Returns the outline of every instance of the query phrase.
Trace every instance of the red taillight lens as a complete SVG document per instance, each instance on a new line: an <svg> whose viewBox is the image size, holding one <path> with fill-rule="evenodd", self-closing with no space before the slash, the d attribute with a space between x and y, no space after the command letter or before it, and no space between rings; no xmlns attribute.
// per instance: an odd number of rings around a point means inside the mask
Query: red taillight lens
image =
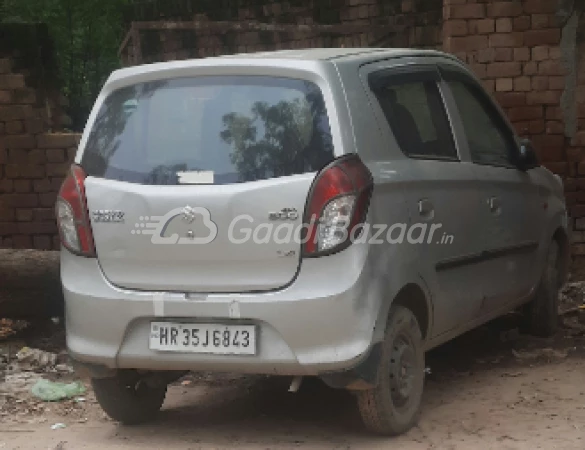
<svg viewBox="0 0 585 450"><path fill-rule="evenodd" d="M56 216L62 244L70 251L77 254L89 257L95 257L96 253L94 243L87 206L84 181L87 176L81 167L77 165L72 165L69 174L62 184L56 204Z"/></svg>
<svg viewBox="0 0 585 450"><path fill-rule="evenodd" d="M305 224L307 231L304 241L304 256L313 257L334 253L343 249L351 244L351 238L359 236L359 229L365 220L373 187L372 175L357 155L350 155L338 159L325 168L317 175L310 192L305 213Z"/></svg>

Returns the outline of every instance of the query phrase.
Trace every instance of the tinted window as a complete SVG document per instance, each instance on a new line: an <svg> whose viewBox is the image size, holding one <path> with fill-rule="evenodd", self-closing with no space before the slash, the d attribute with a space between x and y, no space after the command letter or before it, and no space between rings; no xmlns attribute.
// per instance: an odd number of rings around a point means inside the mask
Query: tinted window
<svg viewBox="0 0 585 450"><path fill-rule="evenodd" d="M243 182L316 171L333 160L333 149L328 117L322 95L318 87L310 82L283 78L240 76L219 76L174 79L133 85L113 92L105 101L92 128L84 154L82 164L88 175L144 184L222 184Z"/></svg>
<svg viewBox="0 0 585 450"><path fill-rule="evenodd" d="M422 82L380 85L375 91L381 107L396 139L403 152L409 156L418 157L458 159L450 126L437 85L434 81Z"/></svg>
<svg viewBox="0 0 585 450"><path fill-rule="evenodd" d="M510 132L504 124L502 119L497 111L487 100L478 88L472 87L465 83L458 81L449 81L450 86L458 106L473 161L480 164L501 165L508 166L513 165L514 157L514 142Z"/></svg>

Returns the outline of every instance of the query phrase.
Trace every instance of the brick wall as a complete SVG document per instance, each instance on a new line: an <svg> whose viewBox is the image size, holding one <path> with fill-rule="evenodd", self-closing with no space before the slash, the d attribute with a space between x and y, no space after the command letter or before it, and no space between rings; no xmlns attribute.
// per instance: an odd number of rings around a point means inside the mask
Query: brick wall
<svg viewBox="0 0 585 450"><path fill-rule="evenodd" d="M565 179L567 201L575 230L573 252L579 263L585 255L585 46L582 35L585 24L580 2L544 0L483 1L479 0L444 0L444 15L443 40L444 50L452 53L470 65L503 107L520 135L531 139L543 164Z"/></svg>
<svg viewBox="0 0 585 450"><path fill-rule="evenodd" d="M136 56L136 43L130 40L122 53L122 60L127 64L191 58L246 52L313 47L366 47L371 46L441 48L442 32L442 0L356 0L260 1L251 6L240 6L243 2L236 0L228 0L221 2L203 2L191 0L185 0L179 3L184 7L177 12L176 4L165 14L167 1L155 1L148 3L149 9L138 3L132 14L133 19L143 21L158 20L161 29L143 29L139 31L140 41L140 55ZM174 21L196 21L203 24L209 21L231 21L239 23L253 22L302 25L306 28L303 32L298 28L291 31L236 31L229 26L220 30L174 30L165 25ZM317 24L337 25L336 32L328 32L318 28ZM356 31L349 27L362 25L367 31ZM343 25L349 26L344 32Z"/></svg>
<svg viewBox="0 0 585 450"><path fill-rule="evenodd" d="M58 249L59 245L54 217L54 205L59 187L74 155L79 138L77 134L47 132L55 122L50 116L45 97L39 94L38 90L28 86L25 74L13 70L11 58L0 59L0 248L19 248Z"/></svg>

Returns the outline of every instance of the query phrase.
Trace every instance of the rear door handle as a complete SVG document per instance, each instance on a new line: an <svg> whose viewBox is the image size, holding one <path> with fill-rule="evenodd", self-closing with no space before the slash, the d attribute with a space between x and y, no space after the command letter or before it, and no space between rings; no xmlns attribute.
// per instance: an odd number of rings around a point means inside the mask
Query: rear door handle
<svg viewBox="0 0 585 450"><path fill-rule="evenodd" d="M418 203L418 207L419 215L423 218L429 220L433 218L434 216L434 207L431 201L427 199L421 199Z"/></svg>
<svg viewBox="0 0 585 450"><path fill-rule="evenodd" d="M497 197L490 197L488 200L488 204L492 212L496 212L500 210L501 207L501 203L499 198Z"/></svg>

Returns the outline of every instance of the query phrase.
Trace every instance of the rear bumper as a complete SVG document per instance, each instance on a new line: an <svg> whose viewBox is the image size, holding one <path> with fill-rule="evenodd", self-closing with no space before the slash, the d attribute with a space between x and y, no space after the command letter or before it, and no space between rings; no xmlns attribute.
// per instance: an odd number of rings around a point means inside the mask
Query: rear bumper
<svg viewBox="0 0 585 450"><path fill-rule="evenodd" d="M365 270L367 250L364 246L356 245L336 255L303 261L298 277L292 285L280 291L250 294L211 294L189 299L183 294L125 290L111 285L104 277L97 260L78 257L62 250L62 279L66 304L67 343L70 354L77 361L114 369L183 370L225 371L287 375L313 375L346 370L356 366L369 353L380 300L375 294L376 289L368 289L369 281ZM211 355L158 352L149 349L150 324L152 320L256 324L259 328L257 354L253 356Z"/></svg>

